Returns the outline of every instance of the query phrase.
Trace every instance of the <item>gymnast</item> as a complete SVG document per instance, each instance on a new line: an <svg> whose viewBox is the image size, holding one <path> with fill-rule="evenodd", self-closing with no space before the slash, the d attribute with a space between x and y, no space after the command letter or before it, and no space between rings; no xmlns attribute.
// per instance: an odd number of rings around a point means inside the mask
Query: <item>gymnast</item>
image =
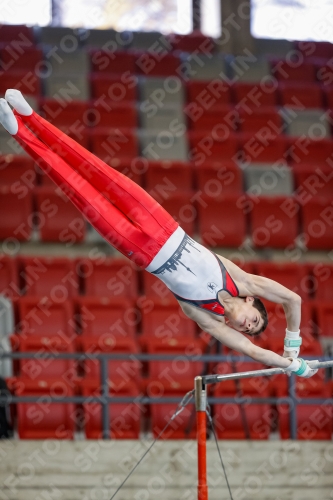
<svg viewBox="0 0 333 500"><path fill-rule="evenodd" d="M63 191L91 224L111 245L141 268L156 276L165 283L178 301L184 313L203 329L228 347L267 365L283 368L288 375L292 372L301 377L312 377L318 370L310 368L306 361L298 357L302 340L300 336L301 297L275 281L245 272L229 260L210 251L189 237L172 217L145 191L125 176L113 169L37 114L30 106L18 90L9 89L0 101L0 122L22 147ZM258 296L283 305L287 323L283 356L254 345L247 336L256 336L265 330L268 322L266 309Z"/></svg>

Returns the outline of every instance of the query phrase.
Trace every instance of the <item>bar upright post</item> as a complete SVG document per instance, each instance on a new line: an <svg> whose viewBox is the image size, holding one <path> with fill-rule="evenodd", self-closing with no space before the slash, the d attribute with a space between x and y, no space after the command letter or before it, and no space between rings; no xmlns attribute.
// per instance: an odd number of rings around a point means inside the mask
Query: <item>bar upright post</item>
<svg viewBox="0 0 333 500"><path fill-rule="evenodd" d="M203 382L203 378L199 376L195 378L195 401L196 409L197 431L198 461L198 500L208 500L207 471L207 463L206 434L207 430L206 421L206 415L207 393L206 386Z"/></svg>

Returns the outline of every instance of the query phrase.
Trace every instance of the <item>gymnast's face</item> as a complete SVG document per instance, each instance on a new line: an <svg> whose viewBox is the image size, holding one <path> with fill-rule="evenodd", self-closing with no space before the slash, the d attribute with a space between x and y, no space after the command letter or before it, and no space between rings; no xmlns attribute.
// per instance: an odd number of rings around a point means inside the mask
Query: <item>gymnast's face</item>
<svg viewBox="0 0 333 500"><path fill-rule="evenodd" d="M239 298L239 303L237 300L237 305L228 315L225 319L226 323L229 326L240 332L245 333L250 335L254 335L260 330L263 325L263 319L260 313L257 308L253 306L254 298L252 297L246 297L244 298Z"/></svg>

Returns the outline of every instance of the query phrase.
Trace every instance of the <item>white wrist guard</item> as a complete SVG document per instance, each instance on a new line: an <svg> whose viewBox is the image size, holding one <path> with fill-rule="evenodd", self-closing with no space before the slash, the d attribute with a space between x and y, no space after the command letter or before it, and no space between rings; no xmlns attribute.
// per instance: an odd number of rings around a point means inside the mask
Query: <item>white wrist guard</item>
<svg viewBox="0 0 333 500"><path fill-rule="evenodd" d="M286 330L286 335L284 339L284 351L289 352L296 351L298 356L302 342L302 338L300 336L300 329L296 332L292 332L287 329Z"/></svg>

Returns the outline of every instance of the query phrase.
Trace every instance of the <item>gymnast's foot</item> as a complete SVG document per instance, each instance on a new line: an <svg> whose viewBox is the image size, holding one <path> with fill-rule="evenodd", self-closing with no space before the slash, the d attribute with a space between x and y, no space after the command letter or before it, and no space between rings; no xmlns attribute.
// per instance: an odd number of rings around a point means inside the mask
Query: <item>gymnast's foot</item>
<svg viewBox="0 0 333 500"><path fill-rule="evenodd" d="M15 135L17 133L18 129L18 123L15 116L12 111L7 102L5 99L0 99L0 122L3 126L11 135Z"/></svg>
<svg viewBox="0 0 333 500"><path fill-rule="evenodd" d="M11 105L20 115L27 116L31 115L33 111L31 107L25 99L20 91L15 89L8 89L5 94L5 98Z"/></svg>

